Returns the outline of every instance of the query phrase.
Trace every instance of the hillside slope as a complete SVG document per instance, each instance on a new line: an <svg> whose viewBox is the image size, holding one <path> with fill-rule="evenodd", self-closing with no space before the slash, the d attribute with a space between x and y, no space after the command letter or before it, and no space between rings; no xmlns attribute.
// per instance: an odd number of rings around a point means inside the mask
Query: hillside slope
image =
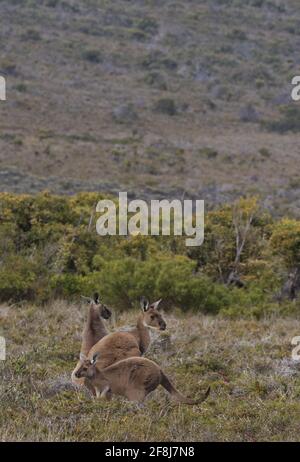
<svg viewBox="0 0 300 462"><path fill-rule="evenodd" d="M33 192L47 188L58 193L71 193L82 190L113 192L127 190L132 196L145 197L194 197L206 199L209 207L247 192L261 194L267 207L278 213L286 213L300 216L300 172L295 168L299 155L299 104L290 101L291 77L299 72L300 20L299 6L297 0L194 0L183 2L168 0L110 1L100 0L1 0L0 5L0 75L7 76L8 100L0 103L0 190L16 192ZM290 113L284 112L287 104L293 109Z"/></svg>

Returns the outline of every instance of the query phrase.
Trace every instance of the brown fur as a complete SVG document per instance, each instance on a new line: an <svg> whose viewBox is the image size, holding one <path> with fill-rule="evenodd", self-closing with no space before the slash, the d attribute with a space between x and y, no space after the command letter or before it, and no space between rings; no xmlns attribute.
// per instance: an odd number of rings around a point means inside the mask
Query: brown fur
<svg viewBox="0 0 300 462"><path fill-rule="evenodd" d="M109 319L111 316L111 311L104 305L99 302L98 294L95 294L94 298L91 302L89 307L87 320L83 330L82 337L82 342L81 347L80 354L86 356L92 347L101 339L108 334L108 332L104 324L103 319ZM78 385L84 385L84 379L80 379L76 378L76 372L82 363L79 360L76 366L72 373L72 382Z"/></svg>
<svg viewBox="0 0 300 462"><path fill-rule="evenodd" d="M151 328L165 330L166 324L157 308L160 300L149 307L149 303L143 306L143 312L139 317L135 328L128 332L117 332L107 335L93 346L88 354L88 358L92 359L95 354L98 354L100 358L97 364L97 367L104 368L109 366L119 360L135 356L140 356L146 352L149 346L151 340L149 330Z"/></svg>
<svg viewBox="0 0 300 462"><path fill-rule="evenodd" d="M183 396L173 385L167 376L157 364L149 359L138 357L127 358L116 363L108 367L99 370L99 365L97 359L97 354L93 359L83 361L81 366L76 375L79 377L85 377L96 390L96 395L110 399L112 394L120 395L127 398L128 400L142 402L148 394L155 390L159 385L163 386L177 402L192 405L199 404L205 400L210 392L210 387L200 399L193 399Z"/></svg>

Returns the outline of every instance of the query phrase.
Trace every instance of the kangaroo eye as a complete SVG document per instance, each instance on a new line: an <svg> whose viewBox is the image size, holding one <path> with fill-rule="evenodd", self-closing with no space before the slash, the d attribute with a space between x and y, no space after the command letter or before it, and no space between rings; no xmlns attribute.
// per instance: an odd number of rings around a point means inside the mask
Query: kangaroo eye
<svg viewBox="0 0 300 462"><path fill-rule="evenodd" d="M154 320L155 318L155 316L153 315L151 315L151 320Z"/></svg>

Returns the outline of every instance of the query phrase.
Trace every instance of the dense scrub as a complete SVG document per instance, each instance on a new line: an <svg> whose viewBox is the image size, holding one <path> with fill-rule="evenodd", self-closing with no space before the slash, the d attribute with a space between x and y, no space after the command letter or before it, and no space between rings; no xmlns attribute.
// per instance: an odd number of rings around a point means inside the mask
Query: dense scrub
<svg viewBox="0 0 300 462"><path fill-rule="evenodd" d="M89 294L99 289L106 302L118 309L133 308L142 293L150 298L163 297L167 306L175 306L185 310L191 309L196 312L253 315L259 316L266 312L291 312L300 309L297 300L300 257L300 222L292 219L274 220L259 205L255 198L243 199L235 203L207 213L205 219L205 241L201 247L186 247L184 237L148 237L142 236L120 237L101 237L96 233L95 224L97 217L95 206L101 195L94 193L82 193L71 197L55 196L45 192L36 196L0 194L0 301L14 301L27 300L42 303L54 298L78 299L79 294Z"/></svg>

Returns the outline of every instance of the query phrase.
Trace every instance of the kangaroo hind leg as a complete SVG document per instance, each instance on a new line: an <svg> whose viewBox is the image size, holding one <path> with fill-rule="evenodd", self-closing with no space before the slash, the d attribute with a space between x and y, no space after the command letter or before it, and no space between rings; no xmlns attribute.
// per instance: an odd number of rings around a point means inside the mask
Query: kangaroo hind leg
<svg viewBox="0 0 300 462"><path fill-rule="evenodd" d="M135 401L136 402L141 403L144 401L147 394L145 390L144 389L140 389L132 388L134 389L127 390L126 395L127 399L131 401Z"/></svg>
<svg viewBox="0 0 300 462"><path fill-rule="evenodd" d="M108 384L102 391L100 397L105 399L110 400L112 396L111 390Z"/></svg>

